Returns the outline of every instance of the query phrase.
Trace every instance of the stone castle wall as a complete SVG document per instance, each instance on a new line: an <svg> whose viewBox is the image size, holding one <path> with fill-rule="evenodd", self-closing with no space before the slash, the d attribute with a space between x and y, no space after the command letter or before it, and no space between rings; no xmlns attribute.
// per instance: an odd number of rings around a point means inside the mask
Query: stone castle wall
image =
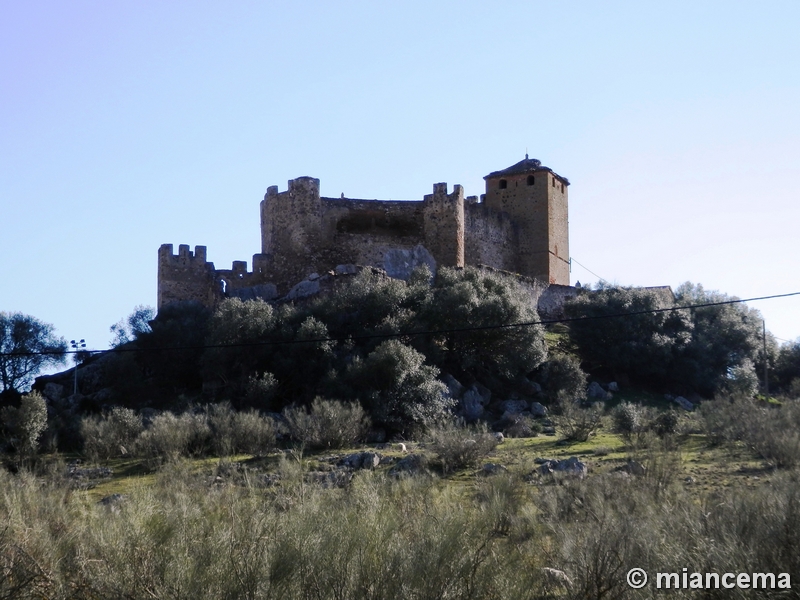
<svg viewBox="0 0 800 600"><path fill-rule="evenodd" d="M193 254L186 245L181 245L177 257L167 243L159 249L158 308L173 301L192 300L212 306L226 296L274 298L286 295L292 287L311 273L325 274L340 265L367 265L383 269L393 277L407 278L416 266L425 263L435 272L438 266L484 265L552 283L569 284L567 217L565 182L543 167L534 184L525 174L499 177L487 176L487 195L465 199L463 188L457 184L449 194L447 183L434 184L432 193L420 200L390 201L320 197L319 179L303 177L288 181L288 190L279 193L277 185L269 187L261 204L261 252L253 256L253 271L248 271L246 261L234 261L230 269L217 269L206 260L206 248L198 245Z"/></svg>

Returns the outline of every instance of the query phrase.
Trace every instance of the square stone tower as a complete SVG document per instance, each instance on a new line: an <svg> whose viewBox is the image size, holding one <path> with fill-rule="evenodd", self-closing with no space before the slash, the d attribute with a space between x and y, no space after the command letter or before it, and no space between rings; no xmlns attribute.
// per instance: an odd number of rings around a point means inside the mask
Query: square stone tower
<svg viewBox="0 0 800 600"><path fill-rule="evenodd" d="M489 210L507 213L519 227L517 257L516 262L520 274L554 284L569 285L568 185L569 181L541 164L539 160L529 159L527 153L525 159L506 169L493 172L484 177L486 184L485 205Z"/></svg>

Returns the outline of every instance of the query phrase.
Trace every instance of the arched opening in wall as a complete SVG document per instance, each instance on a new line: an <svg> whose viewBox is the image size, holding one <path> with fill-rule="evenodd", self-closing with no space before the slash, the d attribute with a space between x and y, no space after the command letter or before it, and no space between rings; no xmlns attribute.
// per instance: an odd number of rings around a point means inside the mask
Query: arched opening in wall
<svg viewBox="0 0 800 600"><path fill-rule="evenodd" d="M507 189L507 180L503 179L499 180L499 189Z"/></svg>
<svg viewBox="0 0 800 600"><path fill-rule="evenodd" d="M220 291L223 296L227 295L228 292L230 287L228 282L224 279L220 279L218 283Z"/></svg>
<svg viewBox="0 0 800 600"><path fill-rule="evenodd" d="M535 178L533 175L529 175L527 178L527 185L529 186L533 186L535 182Z"/></svg>

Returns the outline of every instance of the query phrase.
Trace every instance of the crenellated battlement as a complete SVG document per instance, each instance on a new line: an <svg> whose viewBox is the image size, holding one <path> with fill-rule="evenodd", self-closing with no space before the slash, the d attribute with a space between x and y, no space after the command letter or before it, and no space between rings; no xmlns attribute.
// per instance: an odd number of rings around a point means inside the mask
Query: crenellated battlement
<svg viewBox="0 0 800 600"><path fill-rule="evenodd" d="M231 268L217 270L207 259L205 246L180 245L176 255L171 244L163 244L159 250L159 306L175 300L196 300L212 305L227 296L270 298L283 293L310 274L330 272L338 265L355 264L372 265L404 278L420 260L430 267L481 264L568 286L570 274L559 264L568 253L566 180L527 155L524 161L486 176L486 194L465 197L463 186L456 184L450 193L446 182L435 183L422 200L392 201L321 197L319 179L305 176L289 180L285 192L275 185L269 186L260 203L261 251L253 256L253 271L248 271L246 261L233 261Z"/></svg>
<svg viewBox="0 0 800 600"><path fill-rule="evenodd" d="M206 246L195 246L194 252L190 251L190 246L186 244L179 245L179 249L177 254L173 253L173 244L162 244L159 250L159 261L174 266L183 266L187 267L195 265L204 265L207 261L207 250Z"/></svg>

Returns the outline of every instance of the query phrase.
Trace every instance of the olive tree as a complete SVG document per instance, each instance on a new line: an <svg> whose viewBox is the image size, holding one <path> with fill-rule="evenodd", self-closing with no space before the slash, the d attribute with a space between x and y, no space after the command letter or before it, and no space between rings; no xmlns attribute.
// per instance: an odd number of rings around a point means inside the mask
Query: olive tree
<svg viewBox="0 0 800 600"><path fill-rule="evenodd" d="M688 311L671 311L676 304L670 294L646 288L606 287L579 296L565 305L567 317L574 319L569 325L571 336L579 348L581 357L590 370L605 371L616 378L626 375L633 380L650 384L666 385L674 381L676 367L681 355L691 342L693 325Z"/></svg>
<svg viewBox="0 0 800 600"><path fill-rule="evenodd" d="M45 399L42 395L35 391L29 394L23 395L19 407L5 406L0 411L0 422L5 437L21 456L32 456L38 451L39 441L47 426L47 408Z"/></svg>
<svg viewBox="0 0 800 600"><path fill-rule="evenodd" d="M719 392L739 389L751 394L756 380L755 365L764 363L761 355L762 341L762 318L760 312L741 303L735 303L735 298L719 292L705 290L702 285L686 282L676 290L676 300L681 305L717 304L718 305L691 309L690 313L693 323L692 339L682 358L679 370L681 381L702 395L710 397Z"/></svg>
<svg viewBox="0 0 800 600"><path fill-rule="evenodd" d="M55 335L53 326L38 320L34 317L20 313L0 312L0 392L19 392L31 385L35 376L47 367L63 364L67 347L64 339Z"/></svg>
<svg viewBox="0 0 800 600"><path fill-rule="evenodd" d="M433 290L420 313L424 326L435 333L429 336L425 353L431 361L453 371L486 371L509 380L534 370L546 359L547 353L543 327L536 323L539 319L532 295L511 277L467 267L463 269L443 268L439 270Z"/></svg>

